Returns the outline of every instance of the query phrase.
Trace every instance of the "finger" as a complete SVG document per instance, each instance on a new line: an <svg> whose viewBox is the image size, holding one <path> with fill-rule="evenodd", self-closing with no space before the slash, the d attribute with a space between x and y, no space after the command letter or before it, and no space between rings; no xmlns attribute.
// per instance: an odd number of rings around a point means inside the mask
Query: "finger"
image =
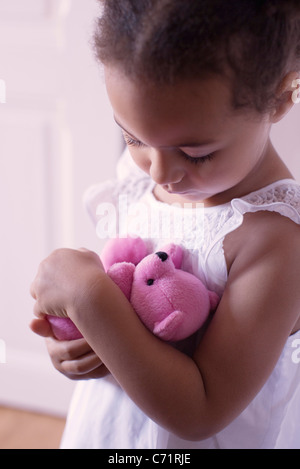
<svg viewBox="0 0 300 469"><path fill-rule="evenodd" d="M79 375L75 374L72 374L62 373L69 378L69 379L78 381L82 380L95 379L99 379L104 377L111 373L109 371L104 364L102 364L102 365L92 371L88 373Z"/></svg>
<svg viewBox="0 0 300 469"><path fill-rule="evenodd" d="M62 362L61 365L62 369L66 374L79 376L86 375L92 372L102 366L102 362L99 358L94 352L91 352L76 360L66 361Z"/></svg>
<svg viewBox="0 0 300 469"><path fill-rule="evenodd" d="M50 357L55 368L60 372L72 379L87 379L101 377L105 375L105 371L102 367L102 362L99 357L95 354L89 346L86 354L79 356L77 355L78 351L82 352L83 348L87 344L79 344L78 350L77 348L72 346L74 341L58 341L55 339L46 339L46 343ZM77 341L85 342L84 339L78 339ZM75 349L75 358L73 358L74 350Z"/></svg>
<svg viewBox="0 0 300 469"><path fill-rule="evenodd" d="M46 316L45 315L42 311L42 307L41 309L39 302L37 300L34 304L33 309L33 313L37 318L42 319Z"/></svg>
<svg viewBox="0 0 300 469"><path fill-rule="evenodd" d="M55 339L50 339L46 341L47 348L50 356L55 358L58 362L66 361L70 361L78 359L90 353L92 350L91 348L84 338L75 340L67 341L60 341L54 338Z"/></svg>
<svg viewBox="0 0 300 469"><path fill-rule="evenodd" d="M86 248L82 247L78 249L78 251L85 252L93 252L90 250Z"/></svg>
<svg viewBox="0 0 300 469"><path fill-rule="evenodd" d="M91 250L87 249L83 247L82 247L78 249L78 251L89 254L96 259L101 268L104 270L103 264L99 255L95 252Z"/></svg>
<svg viewBox="0 0 300 469"><path fill-rule="evenodd" d="M102 378L110 374L110 372L103 363L102 365L89 373L88 374L79 376L79 379L97 379ZM78 380L78 377L77 378Z"/></svg>
<svg viewBox="0 0 300 469"><path fill-rule="evenodd" d="M51 327L49 323L46 319L42 318L44 319L34 319L30 322L29 326L32 331L38 335L42 337L53 337L53 335Z"/></svg>

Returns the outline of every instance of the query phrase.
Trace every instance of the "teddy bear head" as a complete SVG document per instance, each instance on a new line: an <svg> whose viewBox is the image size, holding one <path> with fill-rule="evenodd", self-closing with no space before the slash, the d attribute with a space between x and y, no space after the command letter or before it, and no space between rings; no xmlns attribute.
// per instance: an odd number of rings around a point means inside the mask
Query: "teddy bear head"
<svg viewBox="0 0 300 469"><path fill-rule="evenodd" d="M193 334L205 323L211 311L216 308L219 298L214 292L209 291L197 277L180 269L184 252L180 246L170 244L161 251L151 254L142 259L137 265L128 262L116 263L109 268L107 273L121 289L128 299L144 324L155 334L165 341L179 341Z"/></svg>

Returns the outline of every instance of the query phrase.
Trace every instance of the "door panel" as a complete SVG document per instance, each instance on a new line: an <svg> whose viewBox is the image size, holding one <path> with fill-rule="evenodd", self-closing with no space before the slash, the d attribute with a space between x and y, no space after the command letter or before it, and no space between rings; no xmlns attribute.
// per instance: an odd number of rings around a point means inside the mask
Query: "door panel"
<svg viewBox="0 0 300 469"><path fill-rule="evenodd" d="M65 414L74 384L54 370L48 357L43 339L33 334L28 327L32 314L32 300L28 292L39 262L54 249L61 246L76 247L85 246L99 251L101 246L82 205L82 194L89 185L112 176L121 147L119 132L112 119L100 68L95 62L89 43L97 8L95 0L0 0L0 79L4 80L6 89L6 102L0 104L0 336L2 355L0 362L0 403L49 412Z"/></svg>

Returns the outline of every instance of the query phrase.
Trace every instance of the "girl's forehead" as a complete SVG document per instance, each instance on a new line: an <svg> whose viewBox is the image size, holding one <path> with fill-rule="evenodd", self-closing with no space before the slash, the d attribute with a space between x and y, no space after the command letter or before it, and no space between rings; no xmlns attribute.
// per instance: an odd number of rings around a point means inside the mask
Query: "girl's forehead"
<svg viewBox="0 0 300 469"><path fill-rule="evenodd" d="M159 84L140 79L136 80L129 77L113 68L106 68L105 78L108 94L112 93L120 100L130 99L135 103L147 103L151 108L156 106L160 108L172 106L173 110L179 108L183 110L187 107L189 109L201 103L203 108L214 110L232 112L231 99L231 92L226 81L216 75L212 75L208 78L204 79L188 79L177 82L173 84Z"/></svg>
<svg viewBox="0 0 300 469"><path fill-rule="evenodd" d="M173 142L174 134L179 137L191 138L202 129L206 139L214 138L215 134L224 129L225 123L232 120L233 114L231 103L231 93L228 86L218 77L213 76L209 79L184 81L171 85L162 86L151 83L132 80L122 73L115 69L107 69L105 75L107 91L114 111L115 119L122 128L132 135L144 140L146 144L150 136L154 136L160 141L160 134L166 142L169 136Z"/></svg>

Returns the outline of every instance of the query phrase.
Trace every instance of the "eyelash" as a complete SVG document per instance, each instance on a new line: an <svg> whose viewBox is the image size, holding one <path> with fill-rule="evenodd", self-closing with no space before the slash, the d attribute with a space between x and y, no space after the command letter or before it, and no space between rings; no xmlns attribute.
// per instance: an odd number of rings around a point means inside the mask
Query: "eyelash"
<svg viewBox="0 0 300 469"><path fill-rule="evenodd" d="M204 163L212 160L214 155L213 154L213 153L200 157L192 157L182 152L182 157L183 155L184 159L194 164L204 164Z"/></svg>
<svg viewBox="0 0 300 469"><path fill-rule="evenodd" d="M143 143L137 140L132 139L132 138L127 135L123 134L123 135L125 142L128 146L143 147L144 145Z"/></svg>
<svg viewBox="0 0 300 469"><path fill-rule="evenodd" d="M213 159L213 153L200 157L192 157L181 151L181 155L183 156L185 160L193 164L203 164ZM123 134L124 139L126 144L129 146L134 146L138 148L144 147L145 145L141 142L137 140L135 140L127 135Z"/></svg>

